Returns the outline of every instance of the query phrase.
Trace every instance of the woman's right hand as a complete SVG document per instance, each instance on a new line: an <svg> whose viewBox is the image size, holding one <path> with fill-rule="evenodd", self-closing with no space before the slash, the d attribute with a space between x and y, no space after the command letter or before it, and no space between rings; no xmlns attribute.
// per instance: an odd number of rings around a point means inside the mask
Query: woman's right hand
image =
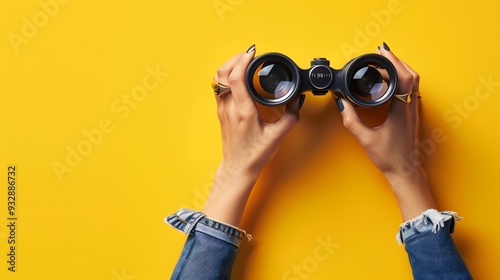
<svg viewBox="0 0 500 280"><path fill-rule="evenodd" d="M220 123L223 155L222 160L214 179L214 183L204 208L203 212L214 219L237 226L240 221L249 195L262 169L276 154L282 141L287 134L299 121L299 115L300 105L304 98L299 96L295 100L287 104L285 111L280 120L274 123L267 123L261 119L255 103L250 96L246 85L245 78L246 69L255 56L255 49L253 45L246 53L236 55L219 68L214 80L219 83L230 86L231 91L222 95L215 96L217 107L217 113Z"/></svg>

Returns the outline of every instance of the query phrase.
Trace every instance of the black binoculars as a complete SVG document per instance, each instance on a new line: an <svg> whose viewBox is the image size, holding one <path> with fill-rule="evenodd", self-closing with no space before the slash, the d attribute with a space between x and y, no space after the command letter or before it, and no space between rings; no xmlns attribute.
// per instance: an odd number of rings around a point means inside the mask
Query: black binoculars
<svg viewBox="0 0 500 280"><path fill-rule="evenodd" d="M308 91L316 95L324 95L329 92L335 97L343 97L355 105L362 107L373 107L381 105L388 101L396 93L398 81L396 69L388 59L378 54L366 54L353 59L346 64L342 69L338 70L330 67L330 62L325 58L315 58L311 63L311 69L301 69L288 57L279 53L268 53L256 57L247 68L246 77L247 87L253 99L259 103L269 106L282 105L293 99L297 94Z"/></svg>

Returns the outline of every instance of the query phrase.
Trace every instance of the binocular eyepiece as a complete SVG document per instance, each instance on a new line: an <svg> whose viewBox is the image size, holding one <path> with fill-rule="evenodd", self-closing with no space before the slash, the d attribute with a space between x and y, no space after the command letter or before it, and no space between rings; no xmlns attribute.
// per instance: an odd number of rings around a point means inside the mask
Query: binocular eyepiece
<svg viewBox="0 0 500 280"><path fill-rule="evenodd" d="M396 93L398 80L396 69L388 59L378 54L368 54L360 56L351 60L341 69L337 70L330 67L330 62L325 58L315 58L311 63L311 69L301 69L288 57L279 53L267 53L255 58L248 67L246 74L247 87L253 99L261 104L269 106L282 105L290 101L301 92L310 91L315 95L323 95L329 92L336 97L343 97L355 105L362 107L373 107L381 105L388 101Z"/></svg>

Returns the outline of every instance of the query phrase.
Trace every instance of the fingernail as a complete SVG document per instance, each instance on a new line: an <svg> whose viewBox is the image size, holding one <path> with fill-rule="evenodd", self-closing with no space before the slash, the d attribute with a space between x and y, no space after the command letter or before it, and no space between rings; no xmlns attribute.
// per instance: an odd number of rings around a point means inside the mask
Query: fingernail
<svg viewBox="0 0 500 280"><path fill-rule="evenodd" d="M336 98L336 104L339 111L341 112L345 109L342 101L340 98Z"/></svg>
<svg viewBox="0 0 500 280"><path fill-rule="evenodd" d="M254 51L255 51L255 44L253 44L246 52L246 53L250 53Z"/></svg>
<svg viewBox="0 0 500 280"><path fill-rule="evenodd" d="M306 97L303 93L301 96L300 94L299 101L299 109L301 109L304 103Z"/></svg>
<svg viewBox="0 0 500 280"><path fill-rule="evenodd" d="M377 50L380 51L380 46L377 46Z"/></svg>
<svg viewBox="0 0 500 280"><path fill-rule="evenodd" d="M383 43L383 47L386 51L390 51L390 49L388 45L384 42Z"/></svg>

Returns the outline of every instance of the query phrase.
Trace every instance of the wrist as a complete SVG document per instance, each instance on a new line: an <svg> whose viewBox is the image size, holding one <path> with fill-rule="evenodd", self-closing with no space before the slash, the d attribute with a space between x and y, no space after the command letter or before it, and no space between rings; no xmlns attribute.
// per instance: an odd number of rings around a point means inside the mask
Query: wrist
<svg viewBox="0 0 500 280"><path fill-rule="evenodd" d="M255 170L251 168L247 167L243 165L239 165L222 161L217 170L215 176L214 181L214 185L218 184L221 185L229 185L235 188L242 188L250 186L253 187L260 173L260 170Z"/></svg>
<svg viewBox="0 0 500 280"><path fill-rule="evenodd" d="M384 175L389 182L391 186L395 191L400 186L428 185L428 181L427 174L424 169L420 166L414 168L411 172L385 172Z"/></svg>

